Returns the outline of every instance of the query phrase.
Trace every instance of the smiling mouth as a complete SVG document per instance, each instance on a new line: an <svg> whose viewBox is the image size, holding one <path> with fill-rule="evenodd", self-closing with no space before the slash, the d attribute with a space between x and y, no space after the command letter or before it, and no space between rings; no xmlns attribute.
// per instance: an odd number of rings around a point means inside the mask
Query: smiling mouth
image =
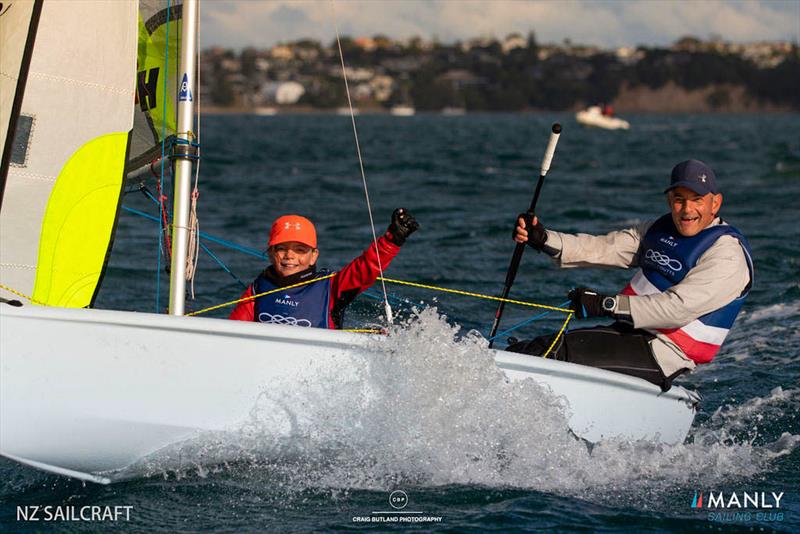
<svg viewBox="0 0 800 534"><path fill-rule="evenodd" d="M682 224L690 224L699 221L700 217L696 216L694 217L690 217L683 216L680 220Z"/></svg>

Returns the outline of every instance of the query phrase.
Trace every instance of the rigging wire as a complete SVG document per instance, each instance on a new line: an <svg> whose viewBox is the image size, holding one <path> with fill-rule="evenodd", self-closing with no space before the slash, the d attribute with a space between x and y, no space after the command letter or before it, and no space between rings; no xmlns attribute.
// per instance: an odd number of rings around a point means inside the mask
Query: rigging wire
<svg viewBox="0 0 800 534"><path fill-rule="evenodd" d="M375 248L383 295L384 295L384 307L388 325L393 323L393 315L386 288L383 278L383 271L377 239L365 173L357 129L348 82L344 58L336 16L335 4L335 0L331 0L331 9L342 71L350 115L354 136L356 148L369 217L373 240L373 245Z"/></svg>
<svg viewBox="0 0 800 534"><path fill-rule="evenodd" d="M157 182L157 190L159 197L160 209L162 213L159 219L159 249L157 258L156 281L156 292L155 313L159 313L160 305L161 258L165 250L169 250L169 246L164 246L162 239L166 242L168 238L165 234L168 228L168 224L163 220L166 216L165 197L162 193L162 183L164 175L165 165L166 125L166 110L167 106L163 105L162 117L161 148L161 157L160 172ZM166 34L165 41L165 57L164 72L169 73L170 29L172 4L171 0L167 0ZM167 84L168 76L164 76L162 95L166 102L167 94Z"/></svg>

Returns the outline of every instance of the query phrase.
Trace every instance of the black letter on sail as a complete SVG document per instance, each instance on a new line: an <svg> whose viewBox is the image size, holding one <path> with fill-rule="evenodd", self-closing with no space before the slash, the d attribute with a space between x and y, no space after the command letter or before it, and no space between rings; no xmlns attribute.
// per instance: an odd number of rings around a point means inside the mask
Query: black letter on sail
<svg viewBox="0 0 800 534"><path fill-rule="evenodd" d="M156 96L157 84L159 73L159 68L152 68L149 72L143 71L138 72L137 96L142 112L157 107L157 101ZM145 78L146 73L148 75L146 80Z"/></svg>

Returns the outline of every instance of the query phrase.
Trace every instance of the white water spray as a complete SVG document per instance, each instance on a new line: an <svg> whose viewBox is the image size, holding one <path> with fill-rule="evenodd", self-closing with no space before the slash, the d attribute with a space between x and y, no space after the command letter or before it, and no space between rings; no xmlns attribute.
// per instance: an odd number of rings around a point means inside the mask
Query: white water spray
<svg viewBox="0 0 800 534"><path fill-rule="evenodd" d="M781 412L800 408L800 391L776 389L770 395L720 409L691 433L689 443L671 446L649 442L604 441L591 448L570 433L562 400L532 381L509 382L495 364L483 338L470 334L458 339L459 328L450 324L431 307L392 329L387 339L377 340L353 356L336 356L316 370L316 378L290 390L273 384L263 392L248 421L237 433L213 436L181 446L180 454L190 469L193 461L208 463L218 450L235 448L248 467L247 476L263 477L282 491L297 492L312 489L353 489L386 490L397 486L430 487L452 485L524 488L570 495L633 494L632 490L648 493L701 480L709 485L749 477L769 469L770 461L792 451L800 441L800 436L785 433L770 442L760 438L759 424Z"/></svg>

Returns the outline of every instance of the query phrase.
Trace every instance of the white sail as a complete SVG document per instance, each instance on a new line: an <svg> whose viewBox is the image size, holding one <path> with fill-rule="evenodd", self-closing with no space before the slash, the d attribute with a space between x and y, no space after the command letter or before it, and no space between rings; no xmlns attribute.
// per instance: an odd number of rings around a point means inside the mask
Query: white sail
<svg viewBox="0 0 800 534"><path fill-rule="evenodd" d="M20 72L23 67L23 56L31 31L35 32L35 28L37 21L34 17L34 8L35 4L33 0L0 3L0 60L0 151L0 155L4 155L4 149L11 124L13 103L17 95L20 77ZM5 154L6 158L10 158L10 154Z"/></svg>
<svg viewBox="0 0 800 534"><path fill-rule="evenodd" d="M102 275L117 214L130 131L132 127L137 39L138 2L102 2L74 0L69 2L45 1L42 7L14 143L19 147L8 171L0 214L0 284L33 298L36 303L83 308L91 303ZM0 297L19 298L5 290L0 290Z"/></svg>

